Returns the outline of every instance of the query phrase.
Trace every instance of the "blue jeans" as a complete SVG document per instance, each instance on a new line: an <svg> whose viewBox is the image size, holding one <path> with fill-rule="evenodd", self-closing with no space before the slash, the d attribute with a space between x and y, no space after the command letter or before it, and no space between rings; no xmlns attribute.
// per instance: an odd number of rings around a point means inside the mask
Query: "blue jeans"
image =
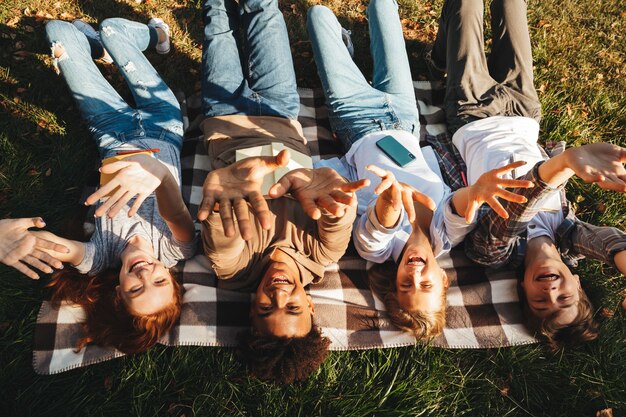
<svg viewBox="0 0 626 417"><path fill-rule="evenodd" d="M46 26L46 34L53 50L61 46L64 50L56 63L68 86L87 125L98 146L102 159L115 155L117 150L131 148L142 149L141 139L155 139L168 142L180 149L182 142L183 127L180 109L177 99L142 53L147 47L154 47L159 39L156 30L143 24L113 17L102 22L100 35L103 44L124 77L134 97L136 108L129 106L102 75L92 59L90 46L86 36L70 23L61 21L50 21Z"/></svg>
<svg viewBox="0 0 626 417"><path fill-rule="evenodd" d="M374 64L373 80L371 86L351 58L341 37L341 26L331 10L323 6L314 6L308 11L307 28L312 44L319 75L324 89L332 128L347 150L356 141L368 133L379 130L404 130L418 134L419 120L412 79L401 26L395 0L371 0L367 11L371 43L370 48Z"/></svg>
<svg viewBox="0 0 626 417"><path fill-rule="evenodd" d="M202 62L202 86L204 114L208 117L237 114L263 116L273 116L296 119L299 112L299 98L296 87L295 76L286 26L276 0L258 0L240 1L238 6L233 0L208 0L203 3L204 36ZM239 45L239 33L240 27L243 32L244 46Z"/></svg>

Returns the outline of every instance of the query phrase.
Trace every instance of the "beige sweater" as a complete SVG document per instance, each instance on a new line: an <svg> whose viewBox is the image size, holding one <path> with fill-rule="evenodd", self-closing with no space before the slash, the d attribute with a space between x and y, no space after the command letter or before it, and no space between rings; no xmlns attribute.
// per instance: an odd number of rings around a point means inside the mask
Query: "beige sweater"
<svg viewBox="0 0 626 417"><path fill-rule="evenodd" d="M255 216L252 239L245 241L241 238L237 225L234 237L226 238L219 214L214 211L202 225L202 236L204 251L218 277L220 288L242 291L255 291L275 249L280 249L294 259L300 271L300 276L304 286L322 279L325 266L338 261L345 252L351 237L352 226L356 216L356 208L350 206L343 217L337 218L325 212L317 222L307 216L298 202L288 197L268 200L272 227L264 231ZM299 122L278 117L233 115L208 118L202 123L212 169L223 167L235 162L235 150L277 142L306 155L310 155Z"/></svg>

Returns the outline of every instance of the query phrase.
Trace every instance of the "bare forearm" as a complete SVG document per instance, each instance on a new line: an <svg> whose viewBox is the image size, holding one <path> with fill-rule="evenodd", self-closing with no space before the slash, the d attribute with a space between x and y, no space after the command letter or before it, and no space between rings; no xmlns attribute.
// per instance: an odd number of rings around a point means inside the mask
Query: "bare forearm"
<svg viewBox="0 0 626 417"><path fill-rule="evenodd" d="M626 250L617 253L614 258L614 262L617 268L622 274L626 276Z"/></svg>
<svg viewBox="0 0 626 417"><path fill-rule="evenodd" d="M566 182L571 177L575 174L573 170L568 167L566 155L567 149L565 152L545 161L538 169L538 173L541 180L550 186L555 188Z"/></svg>
<svg viewBox="0 0 626 417"><path fill-rule="evenodd" d="M69 263L73 265L78 265L83 260L84 254L84 243L64 238L47 231L32 231L31 233L38 238L62 245L69 249L69 252L65 253L47 249L40 249L43 251L48 253L60 261Z"/></svg>
<svg viewBox="0 0 626 417"><path fill-rule="evenodd" d="M451 201L451 205L454 213L462 217L465 217L469 201L470 187L463 187L454 192Z"/></svg>
<svg viewBox="0 0 626 417"><path fill-rule="evenodd" d="M375 210L377 218L379 222L383 227L388 228L392 228L397 224L401 214L402 210L401 209L395 210L392 204L380 197L376 201Z"/></svg>
<svg viewBox="0 0 626 417"><path fill-rule="evenodd" d="M191 216L183 201L180 189L174 177L168 172L160 185L155 192L160 214L167 224L175 238L181 241L191 241L195 234L195 230Z"/></svg>

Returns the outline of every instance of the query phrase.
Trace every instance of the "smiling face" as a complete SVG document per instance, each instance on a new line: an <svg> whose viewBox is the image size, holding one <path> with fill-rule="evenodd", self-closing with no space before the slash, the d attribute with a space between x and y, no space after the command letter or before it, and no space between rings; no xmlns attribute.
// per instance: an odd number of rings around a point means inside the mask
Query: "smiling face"
<svg viewBox="0 0 626 417"><path fill-rule="evenodd" d="M400 307L408 312L421 311L435 312L442 310L445 306L445 295L448 285L448 279L446 273L439 265L436 260L429 242L425 236L413 233L407 242L402 256L398 264L398 269L396 277L396 293Z"/></svg>
<svg viewBox="0 0 626 417"><path fill-rule="evenodd" d="M522 287L525 293L530 312L537 317L544 319L556 315L556 325L566 325L570 323L577 317L580 298L580 282L578 276L571 273L568 267L561 260L550 258L538 258L533 261L527 262Z"/></svg>
<svg viewBox="0 0 626 417"><path fill-rule="evenodd" d="M297 267L291 262L271 261L257 289L255 299L252 304L251 309L252 327L258 332L265 335L288 338L305 336L312 328L312 316L314 309L311 298L304 290Z"/></svg>
<svg viewBox="0 0 626 417"><path fill-rule="evenodd" d="M162 263L147 251L132 245L128 245L122 253L122 265L119 275L119 284L116 288L118 294L131 312L137 315L151 315L161 310L174 301L174 288L172 284L172 276Z"/></svg>

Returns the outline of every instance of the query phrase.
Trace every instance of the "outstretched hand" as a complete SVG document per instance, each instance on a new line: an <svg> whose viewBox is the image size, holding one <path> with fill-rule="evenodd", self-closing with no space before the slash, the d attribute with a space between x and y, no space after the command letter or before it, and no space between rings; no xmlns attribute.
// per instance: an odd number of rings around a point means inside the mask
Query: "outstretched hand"
<svg viewBox="0 0 626 417"><path fill-rule="evenodd" d="M206 220L216 204L219 204L219 211L226 237L232 237L235 232L233 210L238 223L241 235L244 240L250 240L252 231L248 202L259 221L263 229L269 229L271 225L271 218L269 209L261 190L264 177L278 168L288 165L290 155L287 150L283 150L276 157L250 157L234 163L226 167L212 171L208 174L203 186L203 199L197 216L200 221Z"/></svg>
<svg viewBox="0 0 626 417"><path fill-rule="evenodd" d="M590 183L595 183L602 188L619 192L626 193L626 169L623 167L626 162L626 148L607 143L599 142L578 147L567 149L564 153L567 163L567 167L574 171L574 173L584 181Z"/></svg>
<svg viewBox="0 0 626 417"><path fill-rule="evenodd" d="M326 210L336 217L343 217L347 206L357 206L357 199L354 192L370 184L368 179L363 179L353 182L348 182L332 168L320 168L314 169L302 168L288 172L275 184L269 189L269 197L277 198L289 193L300 203L307 215L315 220L319 219L322 214L322 210Z"/></svg>
<svg viewBox="0 0 626 417"><path fill-rule="evenodd" d="M401 206L404 206L406 212L411 223L415 222L415 207L413 202L418 202L432 211L436 211L436 203L428 196L418 191L411 185L397 181L397 180L392 172L370 164L365 168L381 178L381 183L376 187L375 192L379 196L378 198L396 211L400 211Z"/></svg>
<svg viewBox="0 0 626 417"><path fill-rule="evenodd" d="M534 186L533 182L525 180L505 179L501 178L501 176L527 163L524 161L517 161L489 171L480 176L476 183L468 187L468 200L467 207L465 211L465 219L468 224L472 222L479 207L486 202L500 217L507 218L510 216L496 197L499 197L505 200L518 203L524 203L528 200L525 197L503 189L504 188L530 188Z"/></svg>
<svg viewBox="0 0 626 417"><path fill-rule="evenodd" d="M111 194L105 202L99 206L95 213L96 218L106 214L112 218L134 197L136 197L128 213L129 218L135 214L143 202L151 193L155 191L169 171L159 160L147 155L142 154L133 156L102 166L100 171L105 174L116 174L112 179L87 198L85 204L90 205L94 204L102 198Z"/></svg>
<svg viewBox="0 0 626 417"><path fill-rule="evenodd" d="M64 246L45 239L39 238L30 233L28 229L33 227L42 228L46 226L42 218L22 218L20 219L6 219L0 220L0 262L12 267L23 273L30 278L34 279L38 279L39 275L28 266L35 268L45 273L53 273L52 267L59 269L63 267L63 263L43 250L50 250L62 253L68 253L69 249Z"/></svg>

